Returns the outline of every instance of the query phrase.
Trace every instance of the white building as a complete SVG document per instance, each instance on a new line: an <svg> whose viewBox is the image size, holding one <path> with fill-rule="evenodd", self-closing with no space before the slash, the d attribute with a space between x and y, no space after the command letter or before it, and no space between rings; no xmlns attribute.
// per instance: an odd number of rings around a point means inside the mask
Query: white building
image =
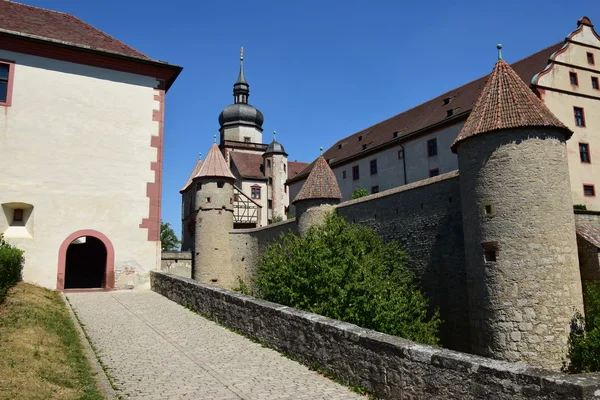
<svg viewBox="0 0 600 400"><path fill-rule="evenodd" d="M24 280L57 289L105 288L136 286L147 279L148 271L160 266L160 216L165 94L180 72L181 67L154 60L71 15L8 1L0 0L0 169L3 175L0 181L0 231L7 240L25 251Z"/></svg>

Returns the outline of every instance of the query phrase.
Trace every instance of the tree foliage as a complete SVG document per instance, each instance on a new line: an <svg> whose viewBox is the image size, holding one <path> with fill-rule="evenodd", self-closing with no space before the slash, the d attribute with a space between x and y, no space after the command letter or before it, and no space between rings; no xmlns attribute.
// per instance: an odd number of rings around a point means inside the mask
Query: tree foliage
<svg viewBox="0 0 600 400"><path fill-rule="evenodd" d="M368 196L369 194L370 193L366 190L368 189L360 188L356 190L355 190L351 197L351 199L356 199L362 197Z"/></svg>
<svg viewBox="0 0 600 400"><path fill-rule="evenodd" d="M181 242L180 242L172 228L171 229L170 223L165 223L161 221L160 231L161 247L162 251L176 251L180 249Z"/></svg>
<svg viewBox="0 0 600 400"><path fill-rule="evenodd" d="M23 251L11 245L5 241L2 234L0 234L0 302L2 302L6 296L8 289L16 284L21 278L21 274L24 262Z"/></svg>
<svg viewBox="0 0 600 400"><path fill-rule="evenodd" d="M323 225L310 228L304 239L292 233L282 235L281 242L274 242L269 245L261 261L255 284L258 296L267 300L352 323L360 326L427 344L438 344L438 330L441 322L437 311L432 315L428 315L428 302L407 266L407 257L395 242L386 245L374 231L358 225L350 225L342 218L333 213L328 215Z"/></svg>
<svg viewBox="0 0 600 400"><path fill-rule="evenodd" d="M569 338L569 348L568 352L569 364L564 369L568 372L572 373L595 372L600 372L600 284L596 283L590 283L586 285L585 297L586 313L585 318L579 313L576 314L571 323L571 330Z"/></svg>

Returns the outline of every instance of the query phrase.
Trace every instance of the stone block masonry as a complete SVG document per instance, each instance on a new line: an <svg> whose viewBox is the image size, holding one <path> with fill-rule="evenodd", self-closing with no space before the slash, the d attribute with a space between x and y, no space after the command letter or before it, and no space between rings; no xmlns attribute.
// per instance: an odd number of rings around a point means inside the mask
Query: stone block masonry
<svg viewBox="0 0 600 400"><path fill-rule="evenodd" d="M353 384L363 385L381 399L540 399L600 399L600 374L568 375L480 357L419 344L345 323L200 283L166 273L152 271L151 284L153 290L182 305L192 307L222 324L294 357L307 364L317 363L320 367Z"/></svg>
<svg viewBox="0 0 600 400"><path fill-rule="evenodd" d="M167 272L180 276L187 278L191 278L192 264L192 253L189 251L168 251L170 252L163 251L161 255L161 270Z"/></svg>

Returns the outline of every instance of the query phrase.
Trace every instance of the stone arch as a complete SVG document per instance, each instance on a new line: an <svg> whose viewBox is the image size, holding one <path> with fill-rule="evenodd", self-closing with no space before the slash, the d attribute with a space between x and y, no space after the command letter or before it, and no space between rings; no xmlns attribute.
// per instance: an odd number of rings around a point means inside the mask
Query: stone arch
<svg viewBox="0 0 600 400"><path fill-rule="evenodd" d="M83 229L75 232L68 236L62 243L59 249L58 259L57 290L65 290L65 278L67 258L67 251L71 243L78 238L86 236L92 237L103 243L106 251L106 256L105 277L103 289L110 290L114 288L114 248L107 236L97 231L89 229Z"/></svg>

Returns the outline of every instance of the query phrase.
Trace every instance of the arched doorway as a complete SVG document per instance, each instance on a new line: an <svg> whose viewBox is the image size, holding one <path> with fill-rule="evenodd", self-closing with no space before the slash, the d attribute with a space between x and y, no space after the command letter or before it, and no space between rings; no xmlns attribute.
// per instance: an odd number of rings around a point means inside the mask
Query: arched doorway
<svg viewBox="0 0 600 400"><path fill-rule="evenodd" d="M109 239L99 232L91 230L83 230L71 234L62 244L59 250L59 259L57 285L57 290L72 289L112 289L114 285L114 249Z"/></svg>

